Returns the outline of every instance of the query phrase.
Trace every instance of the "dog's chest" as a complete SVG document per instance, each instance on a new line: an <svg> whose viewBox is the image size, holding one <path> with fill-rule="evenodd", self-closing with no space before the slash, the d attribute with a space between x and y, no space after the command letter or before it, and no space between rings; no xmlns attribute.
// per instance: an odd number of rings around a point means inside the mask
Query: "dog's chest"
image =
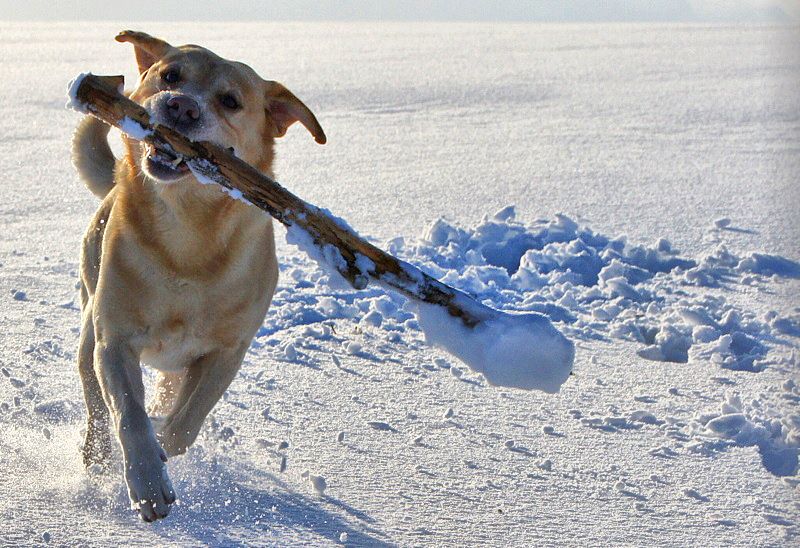
<svg viewBox="0 0 800 548"><path fill-rule="evenodd" d="M190 323L185 317L180 320L173 320L163 324L154 329L147 343L141 352L140 359L143 364L165 372L179 372L189 366L198 358L214 348L205 330L202 326Z"/></svg>
<svg viewBox="0 0 800 548"><path fill-rule="evenodd" d="M177 373L183 370L187 367L196 359L204 353L198 350L198 343L202 341L185 338L180 340L161 340L156 346L143 349L141 356L141 362L145 365L152 367L161 371Z"/></svg>

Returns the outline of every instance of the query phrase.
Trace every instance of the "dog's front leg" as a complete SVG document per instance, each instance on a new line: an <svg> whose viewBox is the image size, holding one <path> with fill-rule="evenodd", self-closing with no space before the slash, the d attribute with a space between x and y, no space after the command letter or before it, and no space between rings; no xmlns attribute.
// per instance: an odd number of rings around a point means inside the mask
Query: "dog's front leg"
<svg viewBox="0 0 800 548"><path fill-rule="evenodd" d="M166 455L158 443L144 407L144 389L138 355L124 340L104 340L100 333L96 333L95 364L102 385L104 397L115 422L124 460L125 478L132 504L139 512L143 520L150 522L167 516L175 496L165 465Z"/></svg>

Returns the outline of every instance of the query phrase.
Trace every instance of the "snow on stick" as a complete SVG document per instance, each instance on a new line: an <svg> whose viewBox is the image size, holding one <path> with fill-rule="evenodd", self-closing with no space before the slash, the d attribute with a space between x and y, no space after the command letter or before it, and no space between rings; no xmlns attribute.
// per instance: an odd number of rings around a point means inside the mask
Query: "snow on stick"
<svg viewBox="0 0 800 548"><path fill-rule="evenodd" d="M192 141L169 127L152 123L147 110L119 93L123 77L82 74L70 85L68 106L80 112L89 113L118 128L133 138L147 142L163 153L184 160L200 183L216 183L225 188L232 197L244 200L264 210L287 227L290 241L298 245L329 269L333 269L357 289L364 289L371 279L419 303L418 318L427 340L456 356L494 385L556 392L571 373L575 347L541 313L509 314L482 305L464 293L429 276L417 268L390 255L362 239L345 222L326 211L302 200L248 164L214 143Z"/></svg>

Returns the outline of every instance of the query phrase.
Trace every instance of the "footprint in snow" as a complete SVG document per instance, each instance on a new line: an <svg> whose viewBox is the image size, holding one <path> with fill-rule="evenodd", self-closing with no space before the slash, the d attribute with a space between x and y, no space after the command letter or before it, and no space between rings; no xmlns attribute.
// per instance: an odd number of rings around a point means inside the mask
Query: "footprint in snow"
<svg viewBox="0 0 800 548"><path fill-rule="evenodd" d="M22 380L14 377L9 377L9 381L13 387L19 390L25 387L26 385L25 381Z"/></svg>
<svg viewBox="0 0 800 548"><path fill-rule="evenodd" d="M580 421L581 425L590 428L603 431L612 433L616 433L620 431L615 425L609 422L606 422L605 418L593 417L595 418L581 418Z"/></svg>
<svg viewBox="0 0 800 548"><path fill-rule="evenodd" d="M769 522L776 525L785 526L791 526L795 523L783 517L778 515L772 514L764 514L763 517Z"/></svg>
<svg viewBox="0 0 800 548"><path fill-rule="evenodd" d="M734 381L726 377L710 377L710 380L712 380L720 384L726 386L730 386L738 384Z"/></svg>
<svg viewBox="0 0 800 548"><path fill-rule="evenodd" d="M518 446L514 440L509 440L504 443L504 445L509 451L525 455L525 456L532 457L536 456L536 454L526 447L519 445Z"/></svg>
<svg viewBox="0 0 800 548"><path fill-rule="evenodd" d="M701 493L696 490L692 488L687 488L683 490L683 494L688 497L696 500L700 502L710 502L710 498L701 494Z"/></svg>
<svg viewBox="0 0 800 548"><path fill-rule="evenodd" d="M545 475L531 473L527 473L526 476L527 478L541 481L545 481L548 479Z"/></svg>
<svg viewBox="0 0 800 548"><path fill-rule="evenodd" d="M721 513L715 512L707 516L713 525L728 527L733 527L738 525L737 521L730 519L726 519Z"/></svg>
<svg viewBox="0 0 800 548"><path fill-rule="evenodd" d="M639 493L629 490L624 484L622 488L617 487L617 491L622 495L627 497L632 498L640 502L645 502L648 500L647 497Z"/></svg>
<svg viewBox="0 0 800 548"><path fill-rule="evenodd" d="M556 431L554 427L550 425L546 425L542 427L542 432L546 435L554 437L561 437L561 438L565 437L565 434Z"/></svg>
<svg viewBox="0 0 800 548"><path fill-rule="evenodd" d="M713 224L714 224L714 228L719 229L723 229L729 227L731 224L731 219L726 217L722 218L720 218L715 220Z"/></svg>
<svg viewBox="0 0 800 548"><path fill-rule="evenodd" d="M26 292L25 292L21 290L12 289L11 292L12 298L17 301L26 301L28 300Z"/></svg>
<svg viewBox="0 0 800 548"><path fill-rule="evenodd" d="M668 482L664 479L656 474L652 474L649 478L652 482L663 485L666 485Z"/></svg>
<svg viewBox="0 0 800 548"><path fill-rule="evenodd" d="M650 450L649 453L652 456L669 459L675 458L679 456L679 453L666 446L660 446Z"/></svg>
<svg viewBox="0 0 800 548"><path fill-rule="evenodd" d="M389 424L389 423L381 421L367 421L367 425L376 430L381 431L390 431L395 433L399 431Z"/></svg>

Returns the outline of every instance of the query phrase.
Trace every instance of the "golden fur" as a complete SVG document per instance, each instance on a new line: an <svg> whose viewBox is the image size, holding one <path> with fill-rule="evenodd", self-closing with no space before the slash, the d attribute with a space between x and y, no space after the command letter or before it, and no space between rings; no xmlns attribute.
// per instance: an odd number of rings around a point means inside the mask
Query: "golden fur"
<svg viewBox="0 0 800 548"><path fill-rule="evenodd" d="M125 136L125 155L115 162L106 141L108 127L93 119L82 121L73 141L73 162L92 191L104 198L84 237L81 265L82 329L78 361L89 418L83 450L85 464L106 466L111 452L110 421L112 417L125 463L125 478L132 501L147 522L166 517L175 498L165 466L167 456L182 453L194 441L205 418L238 372L244 355L269 306L279 276L271 219L257 208L230 198L214 185L201 185L181 164L166 166L157 152ZM326 137L311 111L280 83L262 80L249 66L223 59L199 46L174 46L144 33L125 31L116 40L134 44L140 79L129 97L148 108L157 122L174 126L192 139L209 140L233 149L238 156L272 177L273 143L293 122L300 121L321 144ZM156 394L146 412L140 362L160 370Z"/></svg>

